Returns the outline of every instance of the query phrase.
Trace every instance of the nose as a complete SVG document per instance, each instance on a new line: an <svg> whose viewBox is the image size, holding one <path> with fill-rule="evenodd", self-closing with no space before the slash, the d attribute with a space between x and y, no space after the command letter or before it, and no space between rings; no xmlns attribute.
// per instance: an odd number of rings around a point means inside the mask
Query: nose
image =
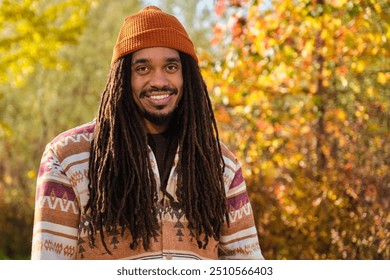
<svg viewBox="0 0 390 280"><path fill-rule="evenodd" d="M155 71L152 76L150 80L150 86L159 88L168 86L169 84L168 80L165 73L162 71Z"/></svg>

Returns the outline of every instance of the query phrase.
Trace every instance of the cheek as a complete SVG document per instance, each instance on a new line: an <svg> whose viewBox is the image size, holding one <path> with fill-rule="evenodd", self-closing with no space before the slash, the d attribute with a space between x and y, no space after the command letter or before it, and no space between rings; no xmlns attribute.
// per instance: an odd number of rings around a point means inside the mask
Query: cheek
<svg viewBox="0 0 390 280"><path fill-rule="evenodd" d="M130 82L131 82L131 86L132 92L139 93L142 89L146 82L143 78L132 74Z"/></svg>
<svg viewBox="0 0 390 280"><path fill-rule="evenodd" d="M131 98L133 98L134 103L139 107L141 105L140 100L139 93L140 95L140 87L136 81L135 83L132 79L131 90Z"/></svg>
<svg viewBox="0 0 390 280"><path fill-rule="evenodd" d="M138 85L136 80L132 78L131 81L131 90L134 95L134 92L137 92Z"/></svg>
<svg viewBox="0 0 390 280"><path fill-rule="evenodd" d="M175 108L180 107L178 106L182 106L179 104L183 104L181 103L183 98L183 93L181 89L178 94L174 104Z"/></svg>
<svg viewBox="0 0 390 280"><path fill-rule="evenodd" d="M178 89L180 97L183 93L183 85L184 87L183 83L184 84L182 76L180 75L181 76L176 79L174 84L177 89Z"/></svg>
<svg viewBox="0 0 390 280"><path fill-rule="evenodd" d="M180 75L177 80L178 87L181 89L183 88L183 84L184 84L182 73L180 73Z"/></svg>

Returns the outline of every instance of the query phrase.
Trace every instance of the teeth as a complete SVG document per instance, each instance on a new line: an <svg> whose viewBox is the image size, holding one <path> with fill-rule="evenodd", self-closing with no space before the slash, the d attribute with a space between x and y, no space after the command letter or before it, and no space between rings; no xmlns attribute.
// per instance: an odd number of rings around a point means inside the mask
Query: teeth
<svg viewBox="0 0 390 280"><path fill-rule="evenodd" d="M150 98L157 100L159 100L169 97L168 93L167 95L160 95L154 96L150 96Z"/></svg>

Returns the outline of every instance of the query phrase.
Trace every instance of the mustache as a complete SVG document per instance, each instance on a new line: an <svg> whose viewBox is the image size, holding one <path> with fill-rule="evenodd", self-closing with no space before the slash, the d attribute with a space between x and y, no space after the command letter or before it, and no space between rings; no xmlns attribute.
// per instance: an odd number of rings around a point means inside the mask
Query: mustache
<svg viewBox="0 0 390 280"><path fill-rule="evenodd" d="M140 92L140 96L141 98L151 94L154 93L158 92L162 92L172 94L176 94L178 93L178 89L173 87L166 86L164 87L159 88L157 87L152 87L148 89L145 89Z"/></svg>

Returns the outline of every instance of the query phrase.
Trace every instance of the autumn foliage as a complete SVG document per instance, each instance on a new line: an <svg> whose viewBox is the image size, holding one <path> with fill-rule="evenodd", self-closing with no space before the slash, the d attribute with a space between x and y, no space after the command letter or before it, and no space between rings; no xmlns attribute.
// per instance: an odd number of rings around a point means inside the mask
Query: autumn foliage
<svg viewBox="0 0 390 280"><path fill-rule="evenodd" d="M390 259L389 207L390 195L390 134L389 130L390 82L390 32L389 28L390 4L386 1L327 0L307 1L232 1L220 0L215 2L215 11L222 18L214 28L213 47L223 54L218 61L205 54L203 58L204 72L212 92L223 139L232 147L243 162L248 186L256 216L256 221L264 255L269 259Z"/></svg>
<svg viewBox="0 0 390 280"><path fill-rule="evenodd" d="M220 0L208 1L188 0L184 1L163 1L175 10L185 10L179 16L190 23L185 26L198 32L190 33L197 46L201 66L212 100L222 140L235 152L243 167L253 208L263 253L266 259L390 259L390 14L390 3L385 0L298 0ZM124 18L144 6L146 1L99 0L0 0L0 259L18 259L30 257L35 187L38 167L45 145L60 132L90 120L95 116L110 65L113 44ZM213 3L214 11L197 9L206 3ZM211 44L207 43L207 33L212 33Z"/></svg>

